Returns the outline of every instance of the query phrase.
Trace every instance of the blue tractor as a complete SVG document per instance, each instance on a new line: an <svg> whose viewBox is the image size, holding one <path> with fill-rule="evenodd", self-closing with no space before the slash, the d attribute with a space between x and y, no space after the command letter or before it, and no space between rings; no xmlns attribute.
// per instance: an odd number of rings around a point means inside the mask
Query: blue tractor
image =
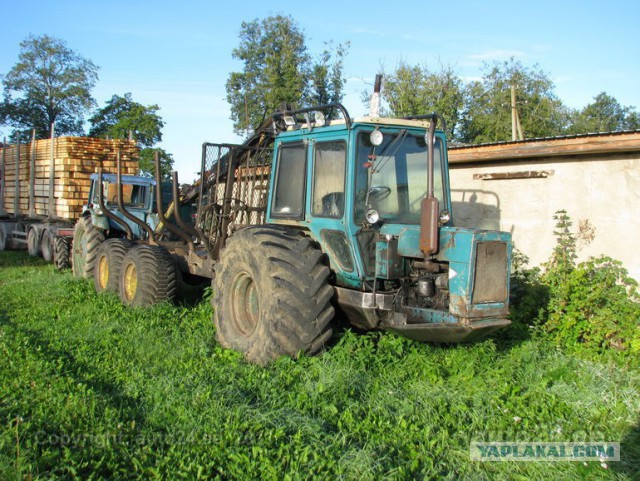
<svg viewBox="0 0 640 481"><path fill-rule="evenodd" d="M197 206L196 220L185 241L162 246L173 259L175 269L196 276L212 278L214 318L217 338L223 346L242 352L249 360L263 365L282 355L314 354L322 349L331 336L336 312L360 329L385 329L419 341L458 342L475 339L507 325L511 252L510 233L455 227L452 214L446 139L442 129L443 119L434 114L401 119L372 118L352 119L341 104L278 111L243 145L204 144L201 177L187 195ZM137 268L138 277L122 278L124 290L150 280Z"/></svg>
<svg viewBox="0 0 640 481"><path fill-rule="evenodd" d="M142 176L122 175L101 172L91 175L91 185L88 203L84 206L82 215L75 226L70 257L71 265L74 275L81 277L93 278L95 287L98 292L107 290L118 291L118 282L121 263L127 251L137 242L144 242L155 237L155 231L160 223L157 212L157 197L154 192L159 188L155 179ZM161 188L170 188L170 184L159 184Z"/></svg>
<svg viewBox="0 0 640 481"><path fill-rule="evenodd" d="M333 105L278 113L273 116L270 176L268 187L255 179L262 173L260 149L253 146L255 155L243 155L258 160L256 165L238 163L233 173L229 167L226 180L234 177L234 188L227 188L217 204L221 220L230 215L241 218L240 226L221 225L212 252L216 256L213 305L217 335L222 344L245 353L248 358L263 364L280 355L318 351L329 338L335 307L352 323L361 329L386 329L420 341L455 342L471 340L507 325L511 250L510 233L457 228L453 225L445 133L435 127L444 121L434 114L404 119L363 118L352 121L342 105ZM250 217L259 201L265 202L264 218ZM325 117L337 110L342 112L342 120L327 122ZM227 157L243 159L241 147Z"/></svg>

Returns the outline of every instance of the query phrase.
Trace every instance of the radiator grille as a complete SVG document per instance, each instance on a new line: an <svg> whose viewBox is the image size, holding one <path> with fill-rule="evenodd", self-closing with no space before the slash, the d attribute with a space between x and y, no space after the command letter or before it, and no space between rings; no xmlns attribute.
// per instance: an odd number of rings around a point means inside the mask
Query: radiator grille
<svg viewBox="0 0 640 481"><path fill-rule="evenodd" d="M507 263L508 259L507 250L507 243L494 241L488 242L479 242L477 246L474 283L472 299L473 304L507 302Z"/></svg>

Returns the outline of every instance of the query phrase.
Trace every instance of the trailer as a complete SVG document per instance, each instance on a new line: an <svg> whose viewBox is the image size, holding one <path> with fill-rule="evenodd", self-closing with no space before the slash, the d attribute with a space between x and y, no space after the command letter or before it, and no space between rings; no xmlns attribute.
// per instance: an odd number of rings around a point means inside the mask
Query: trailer
<svg viewBox="0 0 640 481"><path fill-rule="evenodd" d="M30 143L26 144L3 145L0 156L0 250L11 249L25 249L33 256L41 256L61 269L71 267L72 255L72 240L80 220L88 216L92 224L101 221L96 205L92 202L97 183L96 171L103 169L115 172L119 163L119 171L125 174L125 184L131 186L127 189L132 195L136 185L155 185L155 180L134 176L138 170L138 149L133 141L100 139L81 137L59 137L54 139L38 140L32 139ZM117 221L112 227L114 236L119 228L125 230ZM102 222L101 226L105 231L109 231L109 224Z"/></svg>

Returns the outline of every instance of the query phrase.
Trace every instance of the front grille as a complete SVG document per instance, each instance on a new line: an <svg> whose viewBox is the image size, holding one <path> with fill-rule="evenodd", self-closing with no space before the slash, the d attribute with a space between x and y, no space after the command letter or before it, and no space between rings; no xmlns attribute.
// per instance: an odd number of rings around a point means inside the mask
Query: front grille
<svg viewBox="0 0 640 481"><path fill-rule="evenodd" d="M477 246L474 283L473 287L472 304L506 302L507 298L507 264L508 260L507 243L495 241L489 241L487 242L479 242Z"/></svg>

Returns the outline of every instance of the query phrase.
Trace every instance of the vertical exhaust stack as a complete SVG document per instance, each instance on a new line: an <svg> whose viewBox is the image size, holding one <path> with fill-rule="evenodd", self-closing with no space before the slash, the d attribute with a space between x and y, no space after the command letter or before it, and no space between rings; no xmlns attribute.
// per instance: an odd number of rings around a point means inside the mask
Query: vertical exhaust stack
<svg viewBox="0 0 640 481"><path fill-rule="evenodd" d="M370 104L369 117L380 117L380 94L381 90L382 74L377 74L375 79L374 90L370 100Z"/></svg>
<svg viewBox="0 0 640 481"><path fill-rule="evenodd" d="M433 115L430 122L428 131L425 137L427 144L427 169L428 181L426 197L422 200L421 209L420 248L427 259L438 251L438 227L439 205L438 199L434 196L434 174L435 170L434 165L434 149L435 131L438 117Z"/></svg>
<svg viewBox="0 0 640 481"><path fill-rule="evenodd" d="M140 227L148 235L148 241L150 245L159 245L154 232L147 224L146 224L126 210L124 205L122 183L122 178L121 155L120 151L118 149L116 159L116 171L117 193L117 204L121 213L129 220Z"/></svg>
<svg viewBox="0 0 640 481"><path fill-rule="evenodd" d="M104 215L115 223L121 225L125 232L127 239L131 241L134 239L133 235L132 230L128 223L111 212L105 204L104 201L103 174L102 167L98 167L98 202L99 207Z"/></svg>

